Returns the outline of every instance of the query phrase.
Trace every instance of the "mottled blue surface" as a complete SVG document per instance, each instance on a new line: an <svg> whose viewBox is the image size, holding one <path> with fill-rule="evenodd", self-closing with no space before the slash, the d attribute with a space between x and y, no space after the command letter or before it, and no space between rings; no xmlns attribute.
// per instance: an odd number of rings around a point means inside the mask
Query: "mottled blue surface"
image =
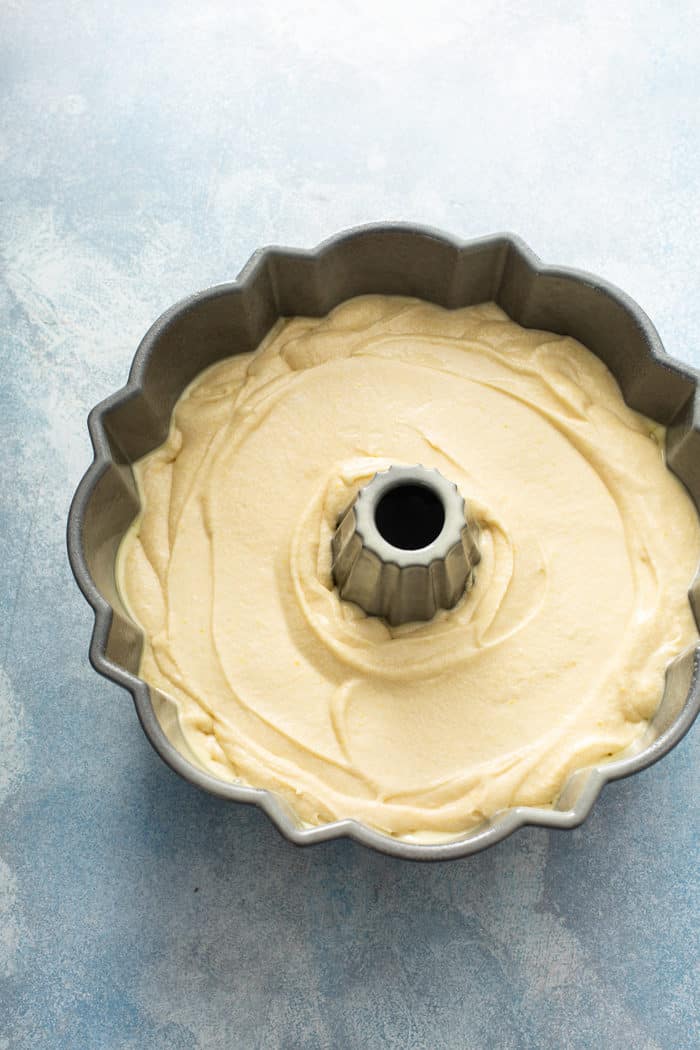
<svg viewBox="0 0 700 1050"><path fill-rule="evenodd" d="M92 405L123 383L139 336L165 307L190 291L231 278L261 242L310 246L339 228L375 218L432 223L466 237L511 228L548 261L591 269L623 287L647 308L671 353L700 366L698 274L700 251L699 106L700 29L696 3L621 3L287 2L5 2L0 13L2 263L0 425L3 445L0 553L0 1050L20 1048L222 1048L607 1048L694 1048L700 1044L698 1005L698 732L655 768L606 790L588 823L571 834L526 830L485 854L449 865L415 866L340 842L301 851L285 843L260 813L198 794L151 753L126 694L91 672L86 658L92 616L69 575L63 527L71 495L91 456L84 418Z"/></svg>

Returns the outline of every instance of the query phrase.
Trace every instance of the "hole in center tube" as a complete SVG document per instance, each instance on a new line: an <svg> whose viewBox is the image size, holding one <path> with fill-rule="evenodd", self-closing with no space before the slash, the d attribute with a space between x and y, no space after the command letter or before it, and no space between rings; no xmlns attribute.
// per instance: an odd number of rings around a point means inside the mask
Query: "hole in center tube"
<svg viewBox="0 0 700 1050"><path fill-rule="evenodd" d="M393 547L404 550L415 550L426 547L438 537L444 525L445 517L444 507L438 495L428 486L409 483L393 487L382 496L375 510L375 524L383 539Z"/></svg>

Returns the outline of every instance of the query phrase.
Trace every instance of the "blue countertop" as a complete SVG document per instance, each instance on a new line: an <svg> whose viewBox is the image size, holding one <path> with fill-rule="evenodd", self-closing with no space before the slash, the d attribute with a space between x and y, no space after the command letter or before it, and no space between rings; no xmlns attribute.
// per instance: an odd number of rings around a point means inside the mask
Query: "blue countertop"
<svg viewBox="0 0 700 1050"><path fill-rule="evenodd" d="M698 730L656 767L606 790L587 823L571 833L525 829L487 853L448 865L410 865L342 841L302 851L284 842L262 814L200 794L163 766L142 735L129 696L91 671L86 659L92 616L70 575L63 538L69 501L91 455L85 422L89 408L124 382L139 337L162 310L187 293L234 276L258 244L312 245L341 227L374 219L412 219L470 237L509 228L546 260L591 270L620 285L648 310L671 354L700 367L700 215L698 69L700 50L696 5L625 2L463 4L244 2L101 3L96 0L47 0L42 5L6 4L0 17L2 258L0 428L3 443L0 546L0 1050L339 1048L682 1050L700 1045L698 998Z"/></svg>

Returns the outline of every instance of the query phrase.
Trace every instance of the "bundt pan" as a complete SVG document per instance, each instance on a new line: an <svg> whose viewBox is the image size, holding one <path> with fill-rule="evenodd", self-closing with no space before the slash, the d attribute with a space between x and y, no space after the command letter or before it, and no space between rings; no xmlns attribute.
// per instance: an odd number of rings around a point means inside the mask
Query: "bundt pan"
<svg viewBox="0 0 700 1050"><path fill-rule="evenodd" d="M148 687L137 675L143 636L124 610L115 585L114 561L121 540L140 507L130 464L165 441L173 407L185 387L201 371L227 355L254 350L279 317L287 315L323 316L343 300L369 292L413 296L453 309L494 299L518 324L572 336L594 351L616 376L628 405L667 426L667 461L700 509L700 410L696 396L697 374L667 357L654 327L638 306L622 292L589 274L543 265L518 237L501 235L465 243L438 231L401 224L378 224L342 232L310 252L271 247L255 253L236 281L196 294L167 310L146 334L136 354L126 386L93 409L88 420L95 458L75 493L68 522L68 551L76 581L96 614L89 655L95 669L131 692L145 734L164 761L191 783L219 797L260 806L289 840L301 846L345 836L388 854L415 860L442 860L472 854L499 841L525 824L569 829L583 822L604 784L647 767L667 753L688 731L700 707L697 648L678 657L667 671L664 699L640 744L611 761L575 772L551 808L516 807L503 811L459 839L439 844L414 844L395 839L350 819L319 826L302 826L283 800L269 791L220 781L190 763L177 748L177 726L160 726ZM690 594L697 620L700 585L697 577Z"/></svg>

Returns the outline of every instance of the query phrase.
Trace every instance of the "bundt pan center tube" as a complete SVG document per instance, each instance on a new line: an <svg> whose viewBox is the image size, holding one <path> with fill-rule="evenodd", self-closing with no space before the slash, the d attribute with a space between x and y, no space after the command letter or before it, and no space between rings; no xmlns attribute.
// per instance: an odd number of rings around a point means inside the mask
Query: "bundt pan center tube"
<svg viewBox="0 0 700 1050"><path fill-rule="evenodd" d="M345 300L371 293L414 297L452 310L493 301L518 324L575 338L593 351L613 373L629 406L666 427L666 463L686 487L696 508L700 506L700 429L696 402L697 374L668 358L650 321L626 295L589 274L543 266L518 238L506 235L465 243L435 231L397 224L370 226L344 232L310 252L273 248L255 254L237 282L200 293L168 310L147 333L136 354L127 386L94 409L88 423L96 457L75 494L68 522L69 555L76 580L96 613L90 655L94 668L132 693L141 723L154 748L169 765L193 784L223 798L260 805L287 838L300 845L345 835L388 854L409 859L438 860L463 856L492 845L525 824L569 828L583 821L604 784L644 768L666 754L691 726L700 705L697 645L674 659L667 670L664 696L642 739L611 760L575 771L551 806L517 806L502 810L458 838L433 843L394 837L349 818L313 826L304 825L283 798L274 792L218 779L191 761L176 719L138 676L144 638L124 607L114 576L118 547L141 507L132 464L166 441L174 404L191 381L205 369L234 354L255 350L280 317L323 317ZM400 627L456 607L480 573L480 532L471 516L469 490L465 502L448 476L411 461L381 469L363 483L331 534L334 580L345 600ZM689 592L696 619L698 578Z"/></svg>
<svg viewBox="0 0 700 1050"><path fill-rule="evenodd" d="M341 597L360 606L366 614L384 617L393 627L409 622L430 620L439 609L452 609L461 598L473 579L474 569L479 559L478 531L455 484L448 481L436 470L417 465L412 467L394 466L375 475L369 484L361 488L351 507L342 516L332 540L332 573Z"/></svg>

